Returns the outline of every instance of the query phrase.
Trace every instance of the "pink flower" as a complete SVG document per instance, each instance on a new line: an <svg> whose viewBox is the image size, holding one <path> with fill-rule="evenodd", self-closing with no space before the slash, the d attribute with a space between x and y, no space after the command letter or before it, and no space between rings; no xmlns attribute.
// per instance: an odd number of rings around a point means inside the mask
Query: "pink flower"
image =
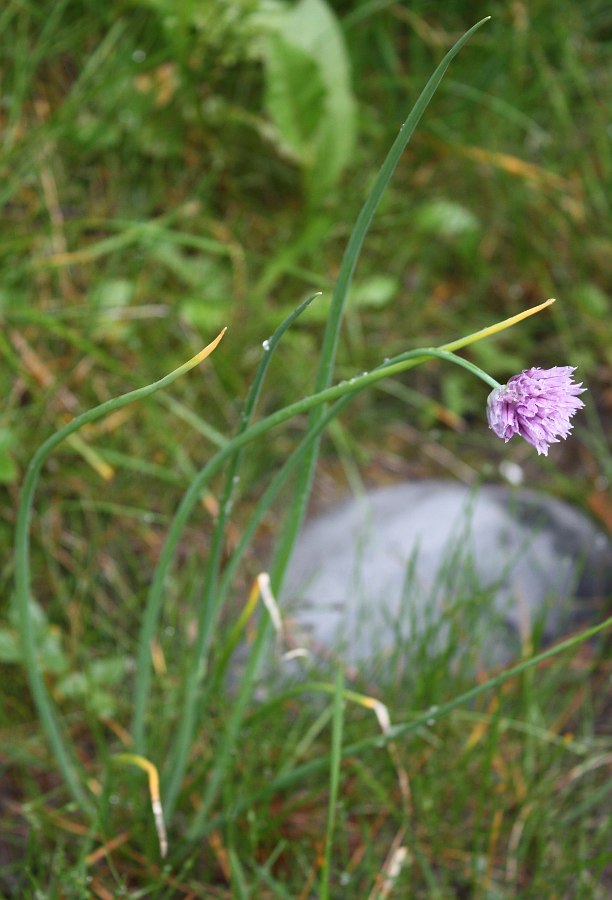
<svg viewBox="0 0 612 900"><path fill-rule="evenodd" d="M495 388L489 396L487 404L487 416L490 428L507 443L515 434L519 434L536 448L538 454L547 455L550 444L558 442L558 438L567 438L572 428L570 419L585 404L576 396L586 390L571 378L576 367L558 366L549 369L531 368L511 378L506 385Z"/></svg>

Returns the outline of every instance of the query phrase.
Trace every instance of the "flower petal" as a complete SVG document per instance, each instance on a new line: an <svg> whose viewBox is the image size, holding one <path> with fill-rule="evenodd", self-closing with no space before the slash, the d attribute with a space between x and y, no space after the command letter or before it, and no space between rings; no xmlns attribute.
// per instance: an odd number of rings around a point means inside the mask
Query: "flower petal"
<svg viewBox="0 0 612 900"><path fill-rule="evenodd" d="M557 366L549 369L532 367L509 379L507 384L494 389L489 396L487 403L487 415L489 426L497 436L507 441L517 433L534 446L539 454L547 455L549 445L569 436L572 426L570 418L585 405L577 396L585 391L581 383L574 382L572 377L575 367L567 366Z"/></svg>

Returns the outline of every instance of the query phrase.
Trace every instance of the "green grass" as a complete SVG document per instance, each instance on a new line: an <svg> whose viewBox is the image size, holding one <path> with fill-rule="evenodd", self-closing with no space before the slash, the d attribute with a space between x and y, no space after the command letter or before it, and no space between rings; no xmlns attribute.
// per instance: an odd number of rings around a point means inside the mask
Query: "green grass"
<svg viewBox="0 0 612 900"><path fill-rule="evenodd" d="M0 12L2 77L0 350L5 374L0 438L3 617L0 633L2 770L0 893L9 896L381 897L393 847L406 854L390 897L605 897L610 885L609 663L600 644L579 644L474 694L471 667L452 672L448 656L399 643L394 666L342 690L327 671L307 690L274 688L254 703L256 664L267 654L266 616L255 629L243 688L228 701L225 662L254 577L276 552L278 574L304 511L321 422L303 415L244 448L229 510L232 476L219 468L191 512L165 579L158 581L161 620L155 634L151 704L134 715L134 679L142 691L151 633L142 630L148 592L180 499L201 470L240 428L249 384L266 374L265 390L251 393L254 421L417 346L438 346L556 295L555 307L490 341L471 345L466 357L500 380L528 365L577 364L590 393L573 440L543 462L524 444L497 444L485 427L483 387L458 368L429 364L360 394L322 441L315 485L381 481L388 470L409 478L473 469L493 481L505 459L520 464L528 480L605 515L609 480L610 280L610 89L612 18L601 3L469 4L334 3L352 65L359 137L343 175L322 199L312 193L307 154L290 156L271 124L256 2L208 0L173 18L174 4L7 1ZM32 702L16 639L12 549L19 489L36 448L74 417L116 396L152 383L197 352L227 323L225 341L207 363L165 391L89 425L50 457L37 489L31 535L32 648L43 670L41 689L51 695L92 816L73 803ZM372 222L347 299L355 243L343 270L341 254L383 159L433 70L460 35L489 12L493 16L453 61L400 161ZM160 770L171 851L161 861L144 773L110 764L115 754L134 751L129 733ZM262 370L262 344L313 291L323 292L292 324ZM376 696L400 729L388 744L363 696ZM312 61L292 56L298 81L317 86ZM234 566L229 555L244 537L245 557ZM213 530L218 505L228 513ZM346 299L343 330L336 319Z"/></svg>

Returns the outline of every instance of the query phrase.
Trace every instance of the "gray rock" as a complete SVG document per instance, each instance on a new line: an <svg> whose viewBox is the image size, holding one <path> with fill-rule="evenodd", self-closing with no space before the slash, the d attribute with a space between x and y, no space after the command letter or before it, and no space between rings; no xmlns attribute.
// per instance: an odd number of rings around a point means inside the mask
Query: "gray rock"
<svg viewBox="0 0 612 900"><path fill-rule="evenodd" d="M413 646L426 646L431 653L451 653L454 659L460 647L486 665L502 665L517 657L532 640L550 641L575 626L577 616L586 615L612 589L612 555L610 541L581 512L566 503L540 493L498 486L484 486L476 491L460 484L431 481L381 488L333 508L308 523L299 538L283 589L283 607L292 642L321 658L333 654L363 670Z"/></svg>

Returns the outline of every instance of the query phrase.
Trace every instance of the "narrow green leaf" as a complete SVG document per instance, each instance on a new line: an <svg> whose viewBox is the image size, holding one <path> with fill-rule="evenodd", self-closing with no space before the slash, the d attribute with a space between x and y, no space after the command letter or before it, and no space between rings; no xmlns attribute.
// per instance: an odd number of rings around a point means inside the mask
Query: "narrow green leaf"
<svg viewBox="0 0 612 900"><path fill-rule="evenodd" d="M330 758L330 781L327 824L319 895L323 900L327 900L331 896L330 891L331 862L340 782L340 771L342 759L342 744L345 702L343 669L339 665L336 675L332 727L332 742Z"/></svg>
<svg viewBox="0 0 612 900"><path fill-rule="evenodd" d="M335 288L325 331L315 386L317 391L323 390L331 383L344 308L362 246L377 208L399 161L415 129L439 85L450 63L470 38L490 17L478 22L462 36L445 56L428 81L403 125L380 169L358 217L345 250ZM296 481L294 495L276 553L273 570L273 587L278 591L303 521L312 485L319 448L319 441L313 443L304 460L303 467ZM309 427L315 428L325 412L322 406L313 410L309 420Z"/></svg>

